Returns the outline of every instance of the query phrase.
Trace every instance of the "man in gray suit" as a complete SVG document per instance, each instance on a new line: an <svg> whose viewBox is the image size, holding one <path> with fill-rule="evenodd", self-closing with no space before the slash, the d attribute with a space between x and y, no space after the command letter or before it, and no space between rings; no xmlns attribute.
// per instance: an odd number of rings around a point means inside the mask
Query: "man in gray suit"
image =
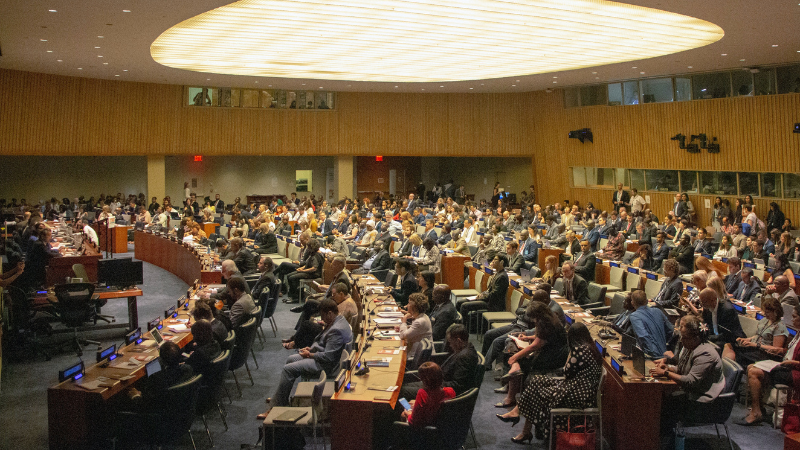
<svg viewBox="0 0 800 450"><path fill-rule="evenodd" d="M574 260L575 272L588 282L593 282L595 278L595 273L596 259L594 254L591 249L590 243L586 240L582 240L580 243L581 252L576 255Z"/></svg>
<svg viewBox="0 0 800 450"><path fill-rule="evenodd" d="M237 277L229 280L226 286L230 292L232 298L237 299L230 308L230 317L231 323L234 328L242 324L248 320L250 315L256 306L251 296L245 292L246 284L243 278Z"/></svg>
<svg viewBox="0 0 800 450"><path fill-rule="evenodd" d="M339 315L337 303L331 299L326 299L321 302L319 310L323 321L325 325L323 331L315 339L311 346L299 350L297 354L290 356L287 360L282 372L280 381L273 397L266 400L273 406L288 406L290 394L295 381L298 377L317 378L323 370L328 376L334 375L339 364L342 352L347 344L352 340L352 332L349 324L344 317Z"/></svg>
<svg viewBox="0 0 800 450"><path fill-rule="evenodd" d="M575 304L580 305L586 304L590 302L588 295L588 283L580 275L576 275L574 265L571 261L567 261L562 265L563 283L563 292L559 292L564 298Z"/></svg>

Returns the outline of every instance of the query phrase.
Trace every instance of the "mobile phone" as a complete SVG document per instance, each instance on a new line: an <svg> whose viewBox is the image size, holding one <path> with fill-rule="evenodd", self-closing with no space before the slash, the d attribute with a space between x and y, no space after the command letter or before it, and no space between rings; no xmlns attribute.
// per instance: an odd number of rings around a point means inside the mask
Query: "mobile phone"
<svg viewBox="0 0 800 450"><path fill-rule="evenodd" d="M406 411L410 411L412 409L408 401L404 398L400 398L399 401L399 402L403 407Z"/></svg>

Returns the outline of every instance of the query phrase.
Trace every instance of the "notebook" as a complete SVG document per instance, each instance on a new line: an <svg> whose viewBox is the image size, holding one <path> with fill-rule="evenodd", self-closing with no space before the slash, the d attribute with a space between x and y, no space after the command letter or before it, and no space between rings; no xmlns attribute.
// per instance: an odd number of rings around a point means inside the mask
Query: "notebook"
<svg viewBox="0 0 800 450"><path fill-rule="evenodd" d="M302 418L308 414L308 412L300 410L290 410L284 412L273 419L273 423L295 423Z"/></svg>

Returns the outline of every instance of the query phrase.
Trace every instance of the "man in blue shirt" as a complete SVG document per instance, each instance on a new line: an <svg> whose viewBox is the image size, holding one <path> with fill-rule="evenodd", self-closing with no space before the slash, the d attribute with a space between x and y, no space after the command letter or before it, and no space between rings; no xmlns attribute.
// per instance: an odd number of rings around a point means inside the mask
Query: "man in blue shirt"
<svg viewBox="0 0 800 450"><path fill-rule="evenodd" d="M636 290L631 295L631 302L635 309L630 316L630 323L636 338L639 346L648 358L661 358L666 350L666 343L672 337L673 331L673 327L668 320L666 316L660 309L655 307L651 308L647 306L647 297L644 291L640 290Z"/></svg>

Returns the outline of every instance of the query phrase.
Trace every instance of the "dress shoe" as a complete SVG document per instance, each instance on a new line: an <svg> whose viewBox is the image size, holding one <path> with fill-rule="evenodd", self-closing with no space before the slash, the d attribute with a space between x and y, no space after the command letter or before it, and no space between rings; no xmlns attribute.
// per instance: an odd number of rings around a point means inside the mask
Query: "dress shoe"
<svg viewBox="0 0 800 450"><path fill-rule="evenodd" d="M301 306L291 307L290 311L294 313L299 313L303 311L303 307Z"/></svg>
<svg viewBox="0 0 800 450"><path fill-rule="evenodd" d="M283 339L280 341L283 343L288 343L293 341L294 339L292 336L291 338Z"/></svg>
<svg viewBox="0 0 800 450"><path fill-rule="evenodd" d="M529 434L525 434L520 438L513 437L512 436L511 441L516 444L522 444L531 443L533 436L530 432Z"/></svg>
<svg viewBox="0 0 800 450"><path fill-rule="evenodd" d="M516 406L516 402L509 403L507 404L503 402L499 402L495 404L495 407L500 408L507 408Z"/></svg>
<svg viewBox="0 0 800 450"><path fill-rule="evenodd" d="M520 420L520 416L506 417L502 415L496 413L496 417L500 419L502 421L506 423L512 423L512 427L516 425Z"/></svg>
<svg viewBox="0 0 800 450"><path fill-rule="evenodd" d="M511 372L501 377L499 381L506 383L511 380L514 379L521 377L524 375L522 371L518 371L514 372Z"/></svg>
<svg viewBox="0 0 800 450"><path fill-rule="evenodd" d="M496 393L508 393L508 385L506 385L504 386L499 388L495 388L494 391Z"/></svg>

